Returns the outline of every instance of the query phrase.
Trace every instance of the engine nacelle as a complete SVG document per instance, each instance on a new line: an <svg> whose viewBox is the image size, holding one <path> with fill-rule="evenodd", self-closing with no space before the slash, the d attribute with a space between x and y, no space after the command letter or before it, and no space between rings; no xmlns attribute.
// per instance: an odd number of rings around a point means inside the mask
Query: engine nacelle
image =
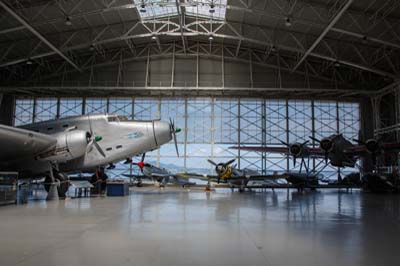
<svg viewBox="0 0 400 266"><path fill-rule="evenodd" d="M300 157L300 156L303 152L303 145L300 143L294 143L289 146L289 151L292 156L296 157Z"/></svg>
<svg viewBox="0 0 400 266"><path fill-rule="evenodd" d="M79 130L75 130L71 131L65 132L56 135L57 141L56 147L53 148L39 155L38 160L55 161L59 163L64 162L78 158L82 156L86 153L87 147L90 141L90 133L85 131Z"/></svg>
<svg viewBox="0 0 400 266"><path fill-rule="evenodd" d="M325 138L320 141L320 148L326 153L327 153L331 152L334 148L334 144L332 140L328 138Z"/></svg>
<svg viewBox="0 0 400 266"><path fill-rule="evenodd" d="M374 139L370 139L366 141L365 144L367 151L372 154L376 154L380 152L382 148L381 145L377 140Z"/></svg>

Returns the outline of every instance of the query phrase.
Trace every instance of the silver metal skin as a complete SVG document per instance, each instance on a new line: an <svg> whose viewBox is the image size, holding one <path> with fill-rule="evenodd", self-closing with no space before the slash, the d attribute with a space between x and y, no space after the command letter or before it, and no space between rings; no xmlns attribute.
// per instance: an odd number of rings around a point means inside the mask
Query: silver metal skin
<svg viewBox="0 0 400 266"><path fill-rule="evenodd" d="M57 169L62 172L90 171L97 167L124 160L149 151L157 149L162 145L173 139L169 123L157 120L151 121L129 121L124 117L113 115L85 115L74 117L48 121L27 125L17 128L0 125L0 145L2 149L0 169L20 172L21 177L39 176L53 168Z"/></svg>

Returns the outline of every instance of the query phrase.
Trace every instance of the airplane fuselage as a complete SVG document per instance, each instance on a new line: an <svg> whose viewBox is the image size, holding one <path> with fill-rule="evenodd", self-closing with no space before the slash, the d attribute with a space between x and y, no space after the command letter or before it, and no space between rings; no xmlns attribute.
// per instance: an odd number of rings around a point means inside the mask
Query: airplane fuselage
<svg viewBox="0 0 400 266"><path fill-rule="evenodd" d="M49 170L49 167L56 166L61 172L76 172L80 171L91 170L98 166L105 165L123 160L151 150L157 149L161 145L170 141L172 138L170 131L170 126L168 123L159 121L132 121L120 120L118 116L114 115L87 115L42 122L22 126L21 128L53 136L57 138L57 147L53 147L46 153L42 153L40 156L21 158L11 161L2 162L1 169L6 169L20 172L20 175L39 175ZM92 146L85 146L85 143L78 142L78 138L62 138L66 132L87 132L101 139L97 143L104 153L105 157L97 149Z"/></svg>

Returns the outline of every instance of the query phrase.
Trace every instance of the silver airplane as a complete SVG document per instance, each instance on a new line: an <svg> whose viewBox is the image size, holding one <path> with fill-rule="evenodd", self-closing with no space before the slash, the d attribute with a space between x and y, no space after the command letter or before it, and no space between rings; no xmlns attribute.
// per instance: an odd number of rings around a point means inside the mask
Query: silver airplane
<svg viewBox="0 0 400 266"><path fill-rule="evenodd" d="M0 145L2 149L0 156L0 171L18 171L21 178L26 178L47 176L45 183L53 185L57 183L68 184L66 173L70 173L82 171L93 171L96 167L108 165L158 148L173 139L177 150L175 133L181 130L175 128L173 121L169 123L157 120L147 121L128 121L127 117L116 115L86 115L47 121L16 127L0 125ZM68 185L58 185L58 194L63 197L68 189Z"/></svg>
<svg viewBox="0 0 400 266"><path fill-rule="evenodd" d="M176 174L171 173L171 172L164 168L160 168L148 163L144 162L145 154L143 154L141 161L137 162L132 162L132 160L128 160L124 163L130 163L132 167L132 165L138 166L143 176L134 175L131 170L131 174L123 174L124 177L135 178L138 182L139 187L142 182L142 178L147 178L151 180L156 181L160 187L164 187L168 183L179 185L183 187L187 187L192 186L197 184L194 182L190 182L188 178L180 176Z"/></svg>

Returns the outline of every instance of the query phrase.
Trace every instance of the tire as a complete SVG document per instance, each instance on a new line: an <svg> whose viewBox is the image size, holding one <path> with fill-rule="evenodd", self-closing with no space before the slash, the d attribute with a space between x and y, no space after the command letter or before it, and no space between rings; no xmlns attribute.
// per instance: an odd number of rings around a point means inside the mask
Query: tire
<svg viewBox="0 0 400 266"><path fill-rule="evenodd" d="M59 179L60 184L58 187L58 194L60 198L65 198L70 185L69 178L63 173L57 173L55 177L58 181Z"/></svg>
<svg viewBox="0 0 400 266"><path fill-rule="evenodd" d="M50 185L51 181L52 181L50 176L48 175L46 175L44 183L45 183L44 186L44 187L47 193L48 191L49 193L50 187Z"/></svg>

